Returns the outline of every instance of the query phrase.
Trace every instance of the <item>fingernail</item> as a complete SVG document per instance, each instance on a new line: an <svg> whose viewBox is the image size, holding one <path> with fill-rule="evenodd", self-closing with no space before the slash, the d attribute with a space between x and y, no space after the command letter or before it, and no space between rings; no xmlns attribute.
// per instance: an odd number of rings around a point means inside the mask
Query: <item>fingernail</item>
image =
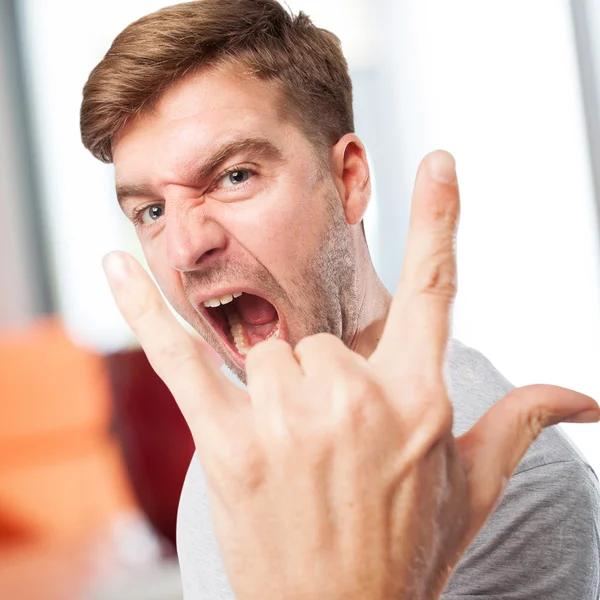
<svg viewBox="0 0 600 600"><path fill-rule="evenodd" d="M432 179L448 184L456 182L456 165L455 160L451 154L445 151L438 150L430 154L428 163L429 165L429 173Z"/></svg>
<svg viewBox="0 0 600 600"><path fill-rule="evenodd" d="M562 422L573 423L594 423L600 421L600 410L596 409L589 409L582 412L572 416Z"/></svg>
<svg viewBox="0 0 600 600"><path fill-rule="evenodd" d="M106 276L110 282L124 282L128 280L131 274L131 270L125 253L121 252L112 252L104 256L102 263L103 268Z"/></svg>

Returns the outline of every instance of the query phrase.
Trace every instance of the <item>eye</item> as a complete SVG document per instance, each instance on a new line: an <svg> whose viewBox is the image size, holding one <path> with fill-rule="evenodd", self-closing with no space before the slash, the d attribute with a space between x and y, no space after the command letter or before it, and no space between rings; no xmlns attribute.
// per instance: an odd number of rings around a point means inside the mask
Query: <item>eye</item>
<svg viewBox="0 0 600 600"><path fill-rule="evenodd" d="M164 206L157 204L151 205L144 208L137 214L135 218L136 222L147 225L157 220L164 215Z"/></svg>
<svg viewBox="0 0 600 600"><path fill-rule="evenodd" d="M254 173L247 169L237 169L225 174L221 179L221 187L226 188L230 188L238 186L246 182L250 177Z"/></svg>

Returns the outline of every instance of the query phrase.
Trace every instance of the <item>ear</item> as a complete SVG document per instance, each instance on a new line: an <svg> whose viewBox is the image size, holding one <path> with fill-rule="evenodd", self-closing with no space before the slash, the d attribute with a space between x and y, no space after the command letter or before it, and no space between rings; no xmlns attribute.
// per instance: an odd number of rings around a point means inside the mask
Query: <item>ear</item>
<svg viewBox="0 0 600 600"><path fill-rule="evenodd" d="M347 222L352 225L358 224L362 219L367 208L371 193L370 172L366 154L366 149L358 137L354 134L345 134L332 149L331 154L332 172L334 180L342 201Z"/></svg>

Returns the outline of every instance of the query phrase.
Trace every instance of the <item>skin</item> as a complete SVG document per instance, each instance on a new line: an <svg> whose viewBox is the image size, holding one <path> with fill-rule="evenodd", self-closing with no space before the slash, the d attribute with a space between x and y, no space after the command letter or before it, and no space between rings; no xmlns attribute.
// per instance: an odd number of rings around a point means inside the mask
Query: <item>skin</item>
<svg viewBox="0 0 600 600"><path fill-rule="evenodd" d="M191 430L206 477L212 516L230 584L238 600L393 600L431 600L439 598L455 565L500 499L510 475L542 428L562 421L593 422L600 418L600 408L591 398L563 388L539 385L515 389L493 406L471 430L459 438L452 435L452 407L445 387L442 369L455 290L454 244L459 202L452 157L440 151L426 158L417 177L405 265L379 344L368 360L346 347L337 337L322 333L303 338L294 348L283 340L271 339L256 345L247 357L248 392L242 391L229 382L176 321L141 265L124 253L111 254L103 262L117 305L141 342L152 365L171 390Z"/></svg>
<svg viewBox="0 0 600 600"><path fill-rule="evenodd" d="M213 298L223 288L258 290L276 306L283 324L281 338L294 345L305 336L326 331L342 339L346 345L368 357L379 337L391 297L379 280L372 265L360 223L370 197L369 169L363 144L354 134L344 135L327 156L320 156L296 125L280 113L281 97L273 83L245 77L224 69L212 69L183 80L165 92L153 110L128 123L112 144L118 193L124 213L134 221L134 212L150 204L136 230L150 268L170 304L206 339L238 377L245 381L244 362L223 345L197 307L198 296ZM252 149L231 156L201 181L194 180L194 172L221 144L250 137L268 140L282 155L276 158ZM237 166L258 171L241 185L234 185L223 171ZM152 220L149 209L154 217L164 209L164 215Z"/></svg>
<svg viewBox="0 0 600 600"><path fill-rule="evenodd" d="M274 294L288 330L285 339L271 339L253 346L244 364L249 390L242 391L226 380L204 349L180 327L141 265L122 252L107 256L103 265L119 309L138 337L152 365L171 390L191 430L206 477L213 521L230 582L238 600L337 600L438 599L459 558L495 507L512 472L542 428L562 421L593 422L600 420L600 407L589 397L567 389L540 385L515 389L493 406L471 430L459 438L452 435L452 408L444 383L443 366L456 287L455 239L460 205L454 162L448 153L434 152L423 161L416 179L405 263L392 303L375 276L358 223L369 199L368 170L362 146L356 136L345 136L330 150L328 174L318 176L318 160L310 145L293 125L281 120L272 95L258 93L257 82L242 81L222 73L207 74L168 90L154 112L129 125L114 145L119 185L145 184L151 202L166 206L164 218L138 231L149 265L168 300L201 332L210 333L192 305L200 287L219 278L247 277ZM282 157L270 165L261 164L256 187L238 197L192 182L182 168L213 141L241 129L276 141ZM143 199L136 196L123 200L126 213ZM335 244L324 244L333 223Z"/></svg>

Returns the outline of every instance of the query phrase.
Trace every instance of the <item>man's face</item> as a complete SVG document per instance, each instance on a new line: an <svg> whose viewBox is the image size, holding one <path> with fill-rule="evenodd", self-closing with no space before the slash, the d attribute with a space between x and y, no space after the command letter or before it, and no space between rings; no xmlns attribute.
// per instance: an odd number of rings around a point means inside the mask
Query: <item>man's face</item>
<svg viewBox="0 0 600 600"><path fill-rule="evenodd" d="M355 264L354 246L338 191L334 184L328 161L322 159L296 125L282 114L279 93L273 83L237 75L231 70L210 70L184 79L167 90L152 111L130 121L115 141L113 150L118 196L126 215L134 222L149 267L169 302L210 344L243 381L246 352L255 344L275 334L294 345L303 337L326 330L348 342L356 319Z"/></svg>

